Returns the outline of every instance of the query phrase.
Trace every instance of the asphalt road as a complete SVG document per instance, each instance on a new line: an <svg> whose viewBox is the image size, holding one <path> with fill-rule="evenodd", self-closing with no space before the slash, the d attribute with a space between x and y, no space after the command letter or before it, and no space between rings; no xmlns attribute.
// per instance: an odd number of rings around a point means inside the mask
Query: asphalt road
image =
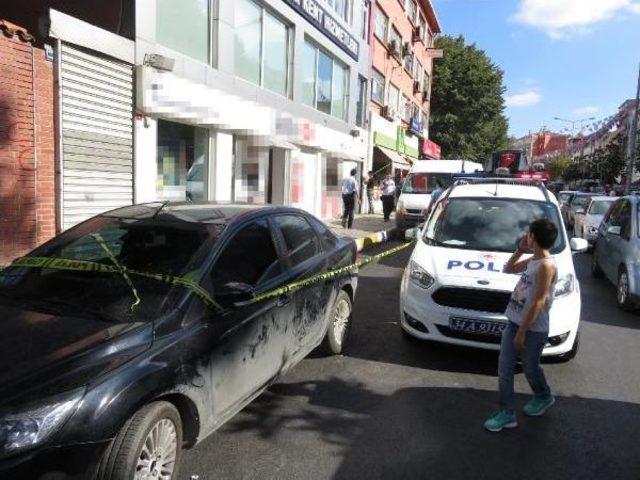
<svg viewBox="0 0 640 480"><path fill-rule="evenodd" d="M581 350L575 360L565 364L545 364L545 370L558 402L542 418L520 418L519 428L492 435L481 428L486 416L495 409L497 381L495 374L497 358L495 353L410 341L401 336L398 324L398 297L400 277L410 253L405 251L362 270L350 346L345 357L310 357L198 447L185 453L181 477L188 479L197 474L200 480L225 479L512 479L640 479L640 315L621 312L615 306L613 287L590 277L588 254L574 256L583 293ZM522 373L515 380L520 403L524 405L529 391Z"/></svg>

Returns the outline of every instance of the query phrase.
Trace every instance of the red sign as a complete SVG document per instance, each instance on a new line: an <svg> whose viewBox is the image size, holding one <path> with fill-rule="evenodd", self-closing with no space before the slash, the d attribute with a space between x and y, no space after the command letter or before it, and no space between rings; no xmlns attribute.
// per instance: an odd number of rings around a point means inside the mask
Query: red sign
<svg viewBox="0 0 640 480"><path fill-rule="evenodd" d="M505 153L500 156L499 167L503 168L507 168L511 169L511 168L515 162L516 158L516 155L512 153Z"/></svg>
<svg viewBox="0 0 640 480"><path fill-rule="evenodd" d="M422 153L426 156L432 159L440 159L441 153L441 147L436 143L430 140L425 139L422 143Z"/></svg>

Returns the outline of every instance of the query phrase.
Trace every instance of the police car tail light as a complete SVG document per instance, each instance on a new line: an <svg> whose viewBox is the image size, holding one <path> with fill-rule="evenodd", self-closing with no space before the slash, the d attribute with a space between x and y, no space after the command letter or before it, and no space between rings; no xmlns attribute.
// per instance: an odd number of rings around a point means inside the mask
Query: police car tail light
<svg viewBox="0 0 640 480"><path fill-rule="evenodd" d="M573 292L574 288L575 279L573 274L568 274L564 276L559 278L556 285L554 293L554 297L560 297L565 296Z"/></svg>
<svg viewBox="0 0 640 480"><path fill-rule="evenodd" d="M412 260L409 265L409 277L414 284L421 288L427 289L432 286L434 282L434 278L425 270Z"/></svg>

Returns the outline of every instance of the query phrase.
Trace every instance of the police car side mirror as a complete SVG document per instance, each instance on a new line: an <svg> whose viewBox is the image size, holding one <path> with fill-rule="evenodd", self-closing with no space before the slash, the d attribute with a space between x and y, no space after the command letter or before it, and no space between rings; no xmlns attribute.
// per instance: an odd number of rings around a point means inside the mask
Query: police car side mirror
<svg viewBox="0 0 640 480"><path fill-rule="evenodd" d="M589 246L588 241L582 238L579 238L575 237L570 240L570 247L572 251L572 252L579 253L587 251Z"/></svg>
<svg viewBox="0 0 640 480"><path fill-rule="evenodd" d="M607 233L612 235L619 236L621 235L621 227L619 226L609 226L607 229Z"/></svg>
<svg viewBox="0 0 640 480"><path fill-rule="evenodd" d="M420 229L417 227L406 230L404 236L405 240L409 241L413 241L418 237L420 233Z"/></svg>

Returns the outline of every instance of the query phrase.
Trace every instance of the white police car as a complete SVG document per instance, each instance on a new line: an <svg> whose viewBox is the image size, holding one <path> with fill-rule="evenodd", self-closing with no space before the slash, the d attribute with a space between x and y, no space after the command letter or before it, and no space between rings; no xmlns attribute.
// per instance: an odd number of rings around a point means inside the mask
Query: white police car
<svg viewBox="0 0 640 480"><path fill-rule="evenodd" d="M586 240L574 238L569 241L562 221L558 203L540 181L504 179L467 179L457 181L443 196L418 235L417 243L402 279L400 308L402 330L414 337L453 344L499 350L500 336L507 320L504 314L511 294L518 280L518 276L502 272L504 265L515 249L517 241L527 232L529 224L536 218L546 218L555 223L559 231L558 239L550 250L556 260L558 268L558 280L551 312L549 340L542 355L573 358L577 352L581 302L579 289L572 258L572 251L584 251L588 247Z"/></svg>

